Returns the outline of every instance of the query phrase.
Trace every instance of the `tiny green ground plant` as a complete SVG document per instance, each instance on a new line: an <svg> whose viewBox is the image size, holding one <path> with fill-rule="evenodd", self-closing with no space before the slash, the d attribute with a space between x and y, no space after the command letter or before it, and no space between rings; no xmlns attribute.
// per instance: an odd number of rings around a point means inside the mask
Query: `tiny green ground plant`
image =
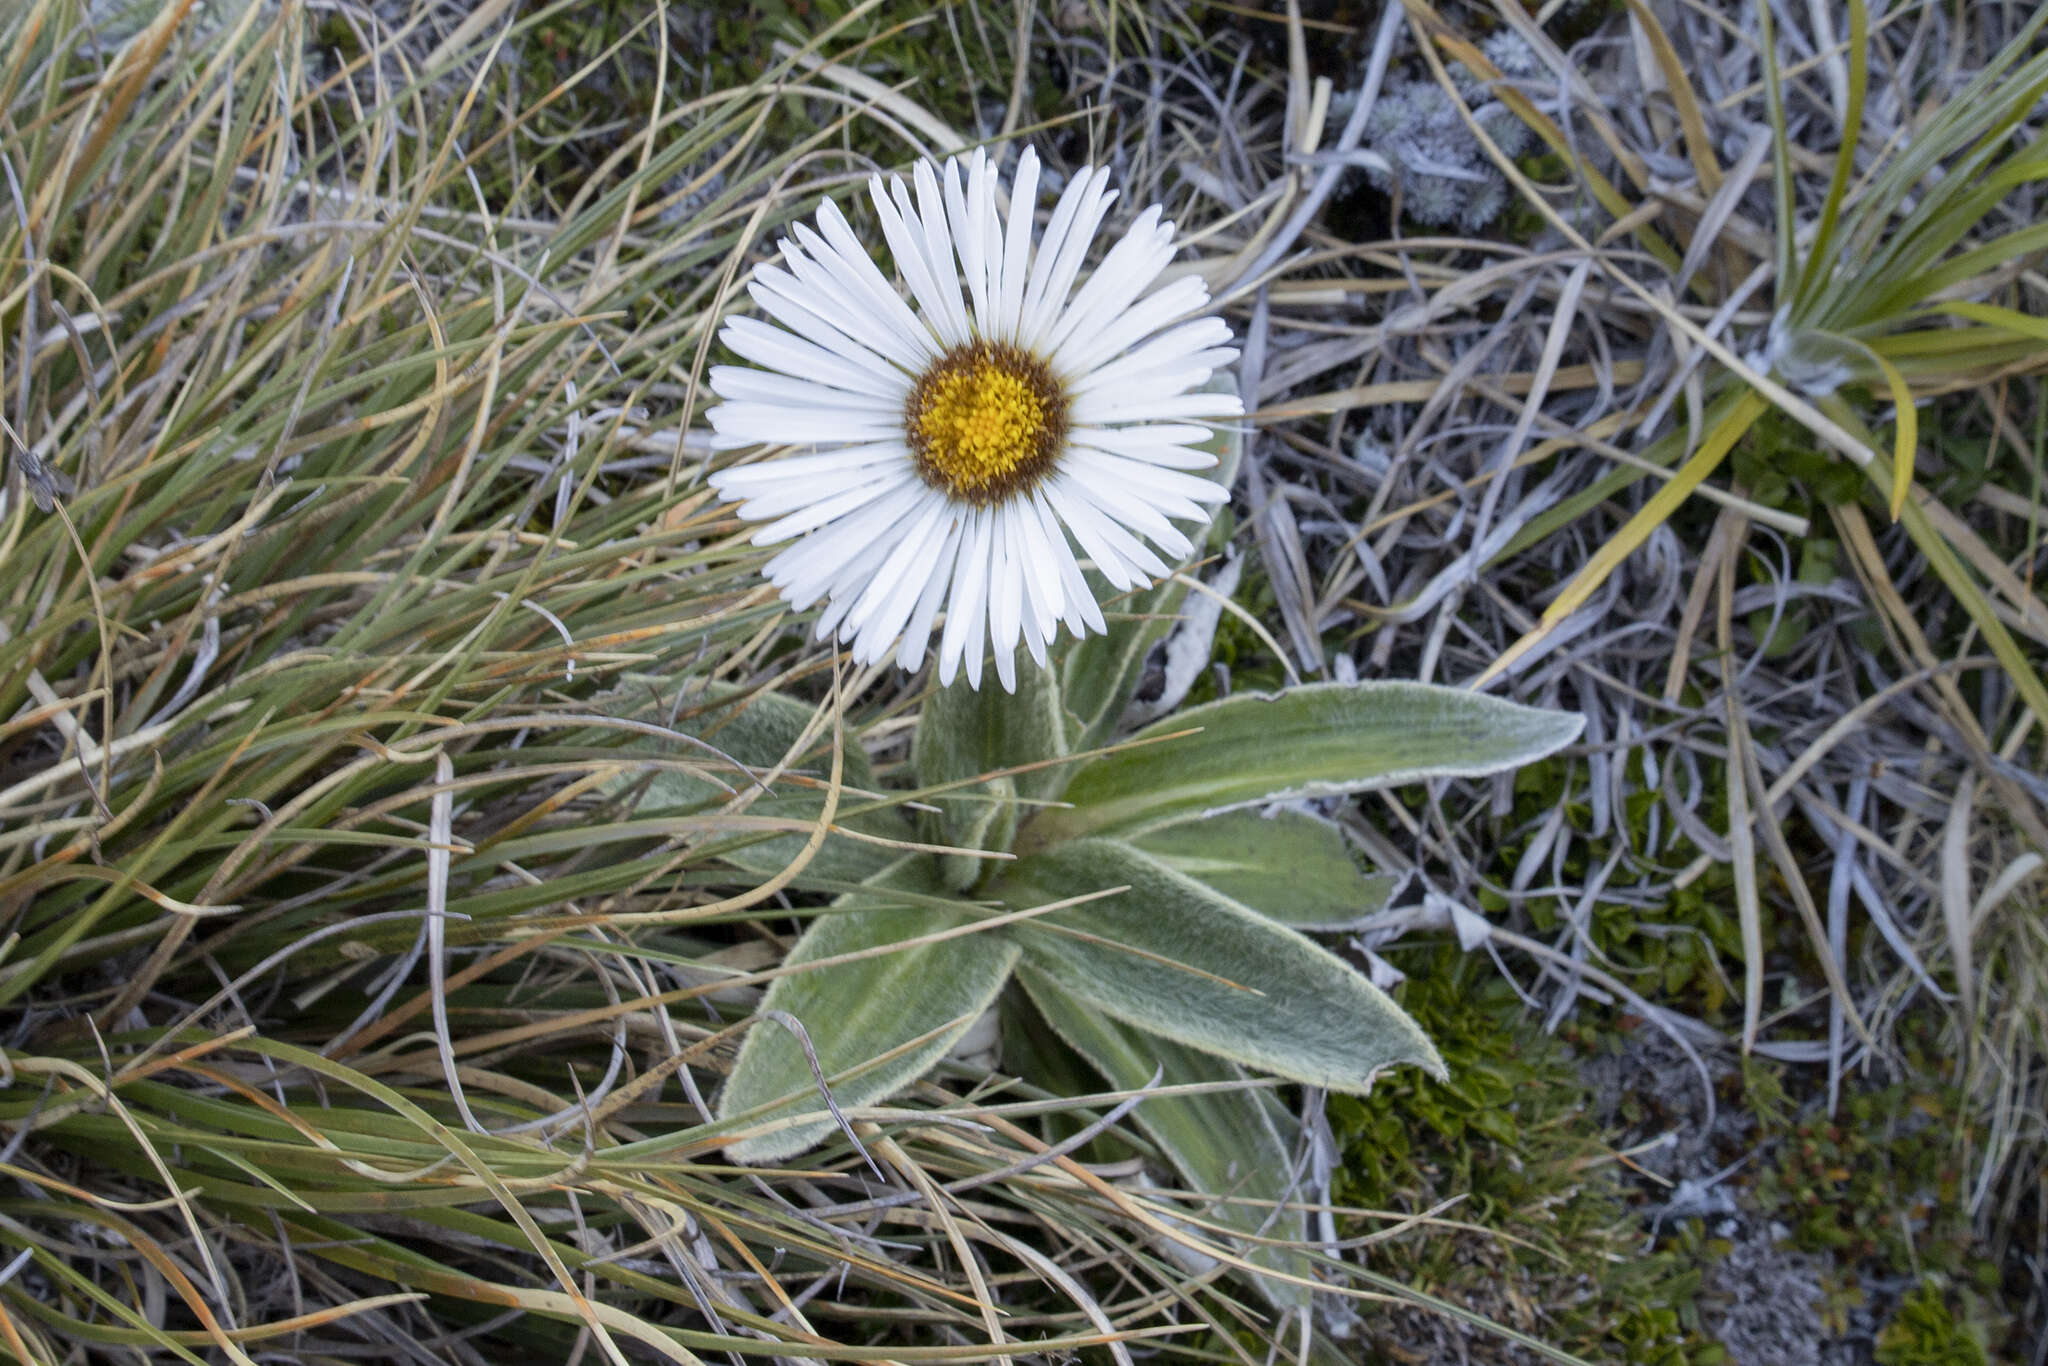
<svg viewBox="0 0 2048 1366"><path fill-rule="evenodd" d="M1834 1115L1805 1115L1782 1134L1777 1160L1762 1173L1756 1191L1759 1201L1790 1224L1795 1247L1834 1253L1842 1263L1868 1263L1876 1274L1895 1277L1925 1270L1970 1283L1997 1271L1980 1261L1966 1210L1963 1156L1970 1137L1956 1129L1965 1108L1962 1095L1953 1088L1925 1090L1897 1085L1850 1092Z"/></svg>
<svg viewBox="0 0 2048 1366"><path fill-rule="evenodd" d="M1950 1309L1939 1285L1931 1280L1908 1294L1893 1321L1879 1335L1873 1354L1878 1366L1986 1366L1990 1360L1979 1332L1971 1325L1958 1321Z"/></svg>
<svg viewBox="0 0 2048 1366"><path fill-rule="evenodd" d="M1793 1095L1798 1079L1776 1068L1751 1068L1745 1077L1765 1144L1749 1198L1787 1230L1785 1245L1828 1258L1844 1309L1853 1306L1877 1315L1879 1346L1890 1343L1902 1360L1970 1360L2027 1350L2031 1329L2023 1314L2013 1314L2005 1252L1972 1208L1972 1186L1987 1182L1978 1154L1986 1148L1989 1126L1967 1088L1946 1075L1937 1054L1945 1028L1937 1012L1923 1008L1901 1022L1896 1033L1911 1058L1904 1081L1846 1089L1831 1112L1819 1097Z"/></svg>

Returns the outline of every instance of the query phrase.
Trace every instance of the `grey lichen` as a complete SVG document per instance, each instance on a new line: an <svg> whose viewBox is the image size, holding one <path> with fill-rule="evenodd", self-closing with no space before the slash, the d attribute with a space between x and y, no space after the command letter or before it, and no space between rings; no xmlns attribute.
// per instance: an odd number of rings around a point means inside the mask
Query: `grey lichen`
<svg viewBox="0 0 2048 1366"><path fill-rule="evenodd" d="M1374 186L1392 194L1398 189L1402 211L1416 223L1476 231L1493 221L1509 203L1509 186L1463 119L1457 98L1433 80L1405 76L1388 82L1366 120L1364 145L1385 164L1366 166L1366 174ZM1493 97L1488 83L1462 64L1448 67L1451 82L1484 133L1511 159L1530 151L1534 138L1528 127L1503 103ZM1540 61L1525 39L1505 29L1487 38L1481 49L1506 80L1526 79L1539 73ZM1345 113L1358 96L1349 91L1333 100L1333 113Z"/></svg>

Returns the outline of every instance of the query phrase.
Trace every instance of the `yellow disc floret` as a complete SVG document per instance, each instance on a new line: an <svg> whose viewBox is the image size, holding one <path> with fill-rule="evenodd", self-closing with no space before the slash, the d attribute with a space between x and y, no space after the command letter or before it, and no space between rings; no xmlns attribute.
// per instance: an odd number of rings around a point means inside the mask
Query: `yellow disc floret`
<svg viewBox="0 0 2048 1366"><path fill-rule="evenodd" d="M983 487L1007 474L1027 457L1044 422L1044 408L1029 386L1017 376L988 367L945 374L933 386L917 418L920 437L951 483L968 488Z"/></svg>
<svg viewBox="0 0 2048 1366"><path fill-rule="evenodd" d="M906 410L906 437L921 476L932 486L979 507L1001 502L1035 484L1053 466L1065 438L1067 401L1061 388L1044 363L1016 346L979 341L948 351L921 376L913 388Z"/></svg>

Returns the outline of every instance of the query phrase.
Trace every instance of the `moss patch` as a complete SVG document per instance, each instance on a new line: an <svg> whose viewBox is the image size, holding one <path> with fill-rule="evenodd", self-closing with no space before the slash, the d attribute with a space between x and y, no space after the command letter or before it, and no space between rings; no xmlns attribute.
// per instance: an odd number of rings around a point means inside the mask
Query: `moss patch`
<svg viewBox="0 0 2048 1366"><path fill-rule="evenodd" d="M1410 977L1394 994L1434 1038L1451 1072L1445 1083L1406 1070L1384 1078L1369 1097L1333 1097L1329 1113L1344 1155L1335 1195L1341 1203L1407 1214L1420 1213L1451 1197L1464 1197L1443 1215L1458 1226L1424 1227L1379 1245L1365 1255L1374 1269L1591 1360L1703 1366L1726 1359L1719 1348L1701 1338L1692 1305L1699 1291L1699 1271L1677 1252L1646 1252L1643 1227L1627 1206L1621 1168L1593 1113L1573 1049L1537 1031L1510 987L1489 964L1447 947L1393 955ZM1420 1339L1453 1331L1442 1319L1368 1315L1369 1332L1393 1361ZM1507 1341L1475 1336L1458 1340L1475 1363L1533 1359Z"/></svg>

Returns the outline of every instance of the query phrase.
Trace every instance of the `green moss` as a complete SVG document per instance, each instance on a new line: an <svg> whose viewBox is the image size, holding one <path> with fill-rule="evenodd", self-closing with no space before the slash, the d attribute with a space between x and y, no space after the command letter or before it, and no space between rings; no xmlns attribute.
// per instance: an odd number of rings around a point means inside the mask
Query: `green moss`
<svg viewBox="0 0 2048 1366"><path fill-rule="evenodd" d="M1720 1347L1700 1339L1694 1309L1700 1274L1682 1255L1644 1252L1642 1227L1625 1205L1619 1171L1594 1119L1571 1050L1533 1028L1511 988L1485 961L1443 948L1396 955L1411 978L1394 993L1437 1042L1451 1073L1444 1083L1407 1070L1383 1078L1369 1097L1333 1097L1328 1111L1345 1157L1335 1195L1342 1204L1416 1213L1452 1196L1465 1197L1444 1216L1469 1227L1428 1229L1385 1243L1369 1254L1374 1268L1592 1360L1702 1366L1724 1360Z"/></svg>
<svg viewBox="0 0 2048 1366"><path fill-rule="evenodd" d="M1756 1118L1763 1157L1750 1187L1750 1202L1789 1230L1788 1245L1832 1260L1836 1318L1870 1289L1918 1279L1921 1284L1893 1307L1880 1297L1873 1307L1891 1315L1879 1339L1879 1362L1950 1366L1986 1361L1984 1344L2011 1337L2002 1345L2018 1351L2025 1329L2000 1310L2000 1268L1969 1212L1972 1154L1982 1153L1986 1136L1969 1097L1958 1087L1935 1079L1949 1071L1943 1022L1929 1009L1907 1015L1892 1032L1910 1082L1860 1087L1850 1078L1831 1117L1824 1108L1818 1077L1755 1061L1745 1066L1741 1100Z"/></svg>
<svg viewBox="0 0 2048 1366"><path fill-rule="evenodd" d="M1968 1324L1957 1321L1940 1287L1931 1279L1909 1294L1878 1339L1874 1356L1880 1366L1986 1366L1988 1359L1980 1331Z"/></svg>

